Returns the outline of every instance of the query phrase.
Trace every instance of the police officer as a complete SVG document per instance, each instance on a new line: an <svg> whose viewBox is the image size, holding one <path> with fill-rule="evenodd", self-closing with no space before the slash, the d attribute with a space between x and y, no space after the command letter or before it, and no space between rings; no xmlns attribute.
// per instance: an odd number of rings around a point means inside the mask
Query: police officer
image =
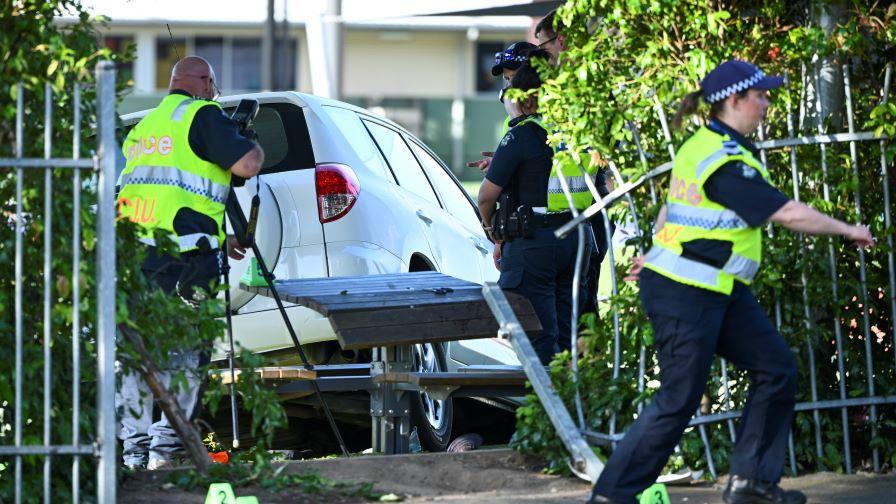
<svg viewBox="0 0 896 504"><path fill-rule="evenodd" d="M511 44L504 50L495 54L495 63L490 70L493 77L502 76L502 87L499 93L499 100L503 94L508 87L513 76L516 72L524 63L528 61L530 53L538 48L530 42L520 41ZM495 151L482 151L483 158L479 160L467 163L467 167L474 167L479 169L485 173L488 169ZM502 128L502 135L507 133L509 121L512 119L509 115L505 118Z"/></svg>
<svg viewBox="0 0 896 504"><path fill-rule="evenodd" d="M502 99L510 117L509 130L500 143L478 194L478 204L484 227L496 241L495 258L501 272L498 283L500 287L518 292L531 302L543 329L542 334L532 337L532 343L541 361L547 364L558 350L558 334L569 334L570 326L572 290L578 235L574 233L563 239L556 238L553 230L571 219L568 202L561 189L559 174L552 166L553 150L547 143L547 133L538 116L537 96L531 95L517 104L507 98ZM530 61L519 68L511 80L511 87L525 91L538 90L542 82ZM574 205L585 208L593 201L587 190L573 193ZM584 186L576 181L582 176L577 167L574 172L563 171L571 187ZM502 204L496 216L496 204L500 197Z"/></svg>
<svg viewBox="0 0 896 504"><path fill-rule="evenodd" d="M141 271L159 288L194 304L210 293L210 286L218 280L221 247L226 238L230 258L241 259L245 251L232 236L225 237L222 224L232 175L249 178L258 174L265 155L256 143L240 135L239 126L228 118L215 100L219 94L213 69L205 59L193 56L179 60L172 70L168 95L131 130L123 144L126 166L119 177L118 216L136 222L141 230L141 239L150 249ZM153 423L149 389L135 373L121 377L116 401L121 423L120 437L123 441L123 463L130 468L160 469L171 465L173 457L183 452L183 447L165 416ZM188 384L175 395L187 418L194 419L199 412L202 377L191 371L208 361L196 348L185 348L170 355L168 361L158 364L166 371L161 379L167 384L174 370L185 370ZM178 243L181 253L178 257L158 253L153 238L154 230L166 231Z"/></svg>
<svg viewBox="0 0 896 504"><path fill-rule="evenodd" d="M730 477L722 498L727 503L761 503L802 504L807 498L799 491L785 491L777 485L783 471L785 449L795 401L797 369L793 354L748 288L761 263L762 226L769 220L797 232L822 235L841 235L863 247L873 246L874 241L866 226L845 224L786 197L770 184L768 174L748 136L755 131L769 107L769 90L782 85L782 78L768 76L748 62L732 60L719 65L702 80L701 89L684 98L675 121L696 111L700 98L710 105L710 120L682 145L675 157L667 199L659 219L652 249L635 263L630 279L639 278L642 304L653 326L662 383L654 398L616 448L596 484L590 502L634 503L636 495L655 481L700 401L715 353L748 372L751 387L730 461Z"/></svg>
<svg viewBox="0 0 896 504"><path fill-rule="evenodd" d="M605 225L606 212L602 211L590 220L594 239L594 244L582 284L582 293L579 313L598 312L596 304L601 265L611 245L608 235L612 237L616 226L610 221L610 230L608 234ZM538 48L547 51L550 55L550 61L552 65L557 65L562 52L566 50L566 38L563 33L564 27L562 22L556 15L555 8L537 23L534 30L534 35L538 43ZM614 189L612 179L607 179L603 170L595 170L594 177L595 186L601 196L605 196ZM597 165L600 161L597 151L591 150L592 164ZM565 146L561 144L557 151L564 150ZM565 335L565 339L569 341L569 335Z"/></svg>

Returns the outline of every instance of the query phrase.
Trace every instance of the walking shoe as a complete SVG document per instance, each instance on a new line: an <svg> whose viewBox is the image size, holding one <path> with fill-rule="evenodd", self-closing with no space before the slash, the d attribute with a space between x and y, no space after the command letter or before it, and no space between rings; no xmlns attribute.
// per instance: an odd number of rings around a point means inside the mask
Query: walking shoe
<svg viewBox="0 0 896 504"><path fill-rule="evenodd" d="M151 459L146 466L146 470L152 471L166 469L170 469L176 466L175 465L174 461L169 459Z"/></svg>
<svg viewBox="0 0 896 504"><path fill-rule="evenodd" d="M615 501L607 497L599 495L593 490L589 500L588 500L586 504L620 504L619 501Z"/></svg>
<svg viewBox="0 0 896 504"><path fill-rule="evenodd" d="M723 495L723 500L728 504L805 504L807 499L803 493L795 490L785 490L774 483L767 483L756 480L752 480L735 475L731 475Z"/></svg>
<svg viewBox="0 0 896 504"><path fill-rule="evenodd" d="M146 468L147 464L145 460L129 460L123 462L124 468L128 470L133 471L141 470Z"/></svg>

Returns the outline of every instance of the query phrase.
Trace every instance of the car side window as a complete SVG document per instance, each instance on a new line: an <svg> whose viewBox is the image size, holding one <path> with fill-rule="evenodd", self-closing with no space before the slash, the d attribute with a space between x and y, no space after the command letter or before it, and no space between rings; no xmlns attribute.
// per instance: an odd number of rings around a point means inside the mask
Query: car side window
<svg viewBox="0 0 896 504"><path fill-rule="evenodd" d="M420 165L399 133L374 122L364 121L374 139L379 146L383 154L396 177L399 185L405 189L438 206L439 201Z"/></svg>
<svg viewBox="0 0 896 504"><path fill-rule="evenodd" d="M367 130L362 123L360 117L353 111L341 108L329 106L322 106L324 111L344 136L361 161L374 172L380 174L388 180L395 182L395 178L389 170Z"/></svg>
<svg viewBox="0 0 896 504"><path fill-rule="evenodd" d="M465 192L458 184L455 179L440 162L421 146L411 140L409 144L437 189L446 209L451 215L460 220L463 224L471 229L479 229L480 221L472 202Z"/></svg>

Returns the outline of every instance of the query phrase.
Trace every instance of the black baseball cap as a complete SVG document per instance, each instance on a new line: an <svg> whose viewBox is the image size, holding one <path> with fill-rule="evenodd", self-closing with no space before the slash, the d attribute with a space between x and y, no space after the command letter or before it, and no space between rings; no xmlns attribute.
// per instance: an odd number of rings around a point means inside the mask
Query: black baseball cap
<svg viewBox="0 0 896 504"><path fill-rule="evenodd" d="M513 43L504 50L495 54L495 63L491 70L492 76L497 76L502 74L504 68L514 70L518 70L522 64L528 61L530 52L538 48L532 43L522 41Z"/></svg>
<svg viewBox="0 0 896 504"><path fill-rule="evenodd" d="M764 90L774 89L782 85L785 80L780 76L767 76L756 66L749 62L737 60L730 60L720 64L707 75L701 83L702 97L708 103L712 104L723 100L733 94L750 88Z"/></svg>

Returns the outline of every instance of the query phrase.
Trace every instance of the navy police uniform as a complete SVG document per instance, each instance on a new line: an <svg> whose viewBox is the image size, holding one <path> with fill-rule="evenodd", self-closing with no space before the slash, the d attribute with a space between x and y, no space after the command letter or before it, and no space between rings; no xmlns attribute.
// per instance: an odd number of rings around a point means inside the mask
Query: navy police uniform
<svg viewBox="0 0 896 504"><path fill-rule="evenodd" d="M518 238L502 243L502 256L501 271L498 283L502 289L512 290L524 296L531 302L543 329L541 335L531 335L532 344L543 363L547 364L560 349L558 336L570 334L572 290L578 236L575 232L562 239L555 238L554 230L571 219L569 212L547 214L547 189L552 167L553 150L547 143L547 132L535 122L525 121L529 116L521 116L509 122L510 129L500 142L485 178L512 194L516 204L535 208L535 228L532 238ZM585 258L590 255L590 243L586 243Z"/></svg>
<svg viewBox="0 0 896 504"><path fill-rule="evenodd" d="M720 239L681 240L680 253L664 264L670 267L650 269L652 257L670 255L654 246L639 277L641 302L653 328L662 385L612 454L596 485L590 502L634 503L637 495L656 480L700 402L715 353L749 373L750 390L737 431L736 442L730 458L730 473L764 490L770 497L748 502L805 502L801 493L781 491L776 485L783 472L786 445L795 402L797 371L794 355L756 300L748 285L756 271L735 275L729 294L686 283L687 274L696 277L703 272L727 272L735 256L731 242ZM688 192L692 207L667 201L667 208L676 207L677 215L667 217L667 226L697 215L724 214L728 221L721 220L709 229L738 228L752 234L761 251L760 226L790 200L767 182L765 176L745 162L759 166L757 149L739 133L714 118L702 138L724 138L723 150L746 161L730 161L719 166L701 184L708 204L721 205L725 211L701 208L702 195ZM730 75L713 85L709 76L720 77L718 68L703 81L703 98L711 104L746 88L769 89L781 84L777 78L767 78L754 66L741 62L730 62L719 66L725 72L745 70L747 76L733 79ZM730 495L731 485L725 495L726 502L741 502Z"/></svg>

